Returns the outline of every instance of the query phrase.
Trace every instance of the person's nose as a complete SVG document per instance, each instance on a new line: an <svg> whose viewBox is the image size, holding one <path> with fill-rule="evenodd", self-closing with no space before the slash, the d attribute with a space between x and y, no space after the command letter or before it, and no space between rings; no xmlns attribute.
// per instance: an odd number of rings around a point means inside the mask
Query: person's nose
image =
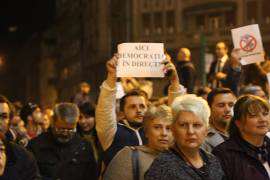
<svg viewBox="0 0 270 180"><path fill-rule="evenodd" d="M194 134L194 127L191 125L189 125L187 130L188 134Z"/></svg>
<svg viewBox="0 0 270 180"><path fill-rule="evenodd" d="M168 136L169 130L169 128L168 130L165 126L163 129L162 127L161 135L164 136Z"/></svg>

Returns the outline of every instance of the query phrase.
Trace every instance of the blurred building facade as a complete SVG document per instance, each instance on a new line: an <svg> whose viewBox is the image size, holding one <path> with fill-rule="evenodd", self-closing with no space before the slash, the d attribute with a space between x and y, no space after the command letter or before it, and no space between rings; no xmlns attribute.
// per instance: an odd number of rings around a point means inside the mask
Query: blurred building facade
<svg viewBox="0 0 270 180"><path fill-rule="evenodd" d="M22 88L20 89L14 87L12 92L18 95L21 100L26 101L30 100L41 103L44 106L49 106L57 102L69 100L76 92L78 83L82 81L86 81L90 83L92 87L92 94L95 99L99 92L99 86L106 76L105 63L117 49L117 44L124 42L163 42L169 53L174 57L179 48L184 46L192 49L192 58L199 69L200 67L200 55L202 47L202 37L204 37L204 47L206 51L213 52L214 45L218 40L226 41L231 46L231 35L230 31L232 28L255 23L259 23L266 51L270 49L270 5L269 0L80 0L76 1L70 0L60 0L55 2L55 19L48 29L43 32L35 34L25 45L17 56L16 67L18 68L13 68L13 73L17 73L18 75L15 81L19 83ZM156 88L161 89L161 86Z"/></svg>

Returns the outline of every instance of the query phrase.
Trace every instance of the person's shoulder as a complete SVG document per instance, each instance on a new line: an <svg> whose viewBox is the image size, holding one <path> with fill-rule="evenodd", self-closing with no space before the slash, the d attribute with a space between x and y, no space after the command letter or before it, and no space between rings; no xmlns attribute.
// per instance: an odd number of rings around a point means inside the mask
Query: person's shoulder
<svg viewBox="0 0 270 180"><path fill-rule="evenodd" d="M14 154L17 159L26 160L26 159L30 160L28 159L33 159L33 155L25 148L19 145L12 142L9 142L10 149Z"/></svg>

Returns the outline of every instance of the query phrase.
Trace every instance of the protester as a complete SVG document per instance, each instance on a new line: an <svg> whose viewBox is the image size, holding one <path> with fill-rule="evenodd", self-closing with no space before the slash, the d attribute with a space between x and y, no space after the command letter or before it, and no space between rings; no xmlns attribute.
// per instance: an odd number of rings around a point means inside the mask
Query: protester
<svg viewBox="0 0 270 180"><path fill-rule="evenodd" d="M258 96L262 98L267 100L268 99L265 92L264 92L260 86L252 85L247 85L249 86L245 86L240 89L239 94L240 96L245 95L251 94L252 95Z"/></svg>
<svg viewBox="0 0 270 180"><path fill-rule="evenodd" d="M39 173L37 165L35 160L32 154L27 151L22 147L6 139L5 134L8 131L10 118L13 114L11 105L7 98L1 95L0 96L0 133L0 179L3 180L37 180L41 179Z"/></svg>
<svg viewBox="0 0 270 180"><path fill-rule="evenodd" d="M28 136L32 139L32 138L36 137L42 133L42 129L41 126L43 119L41 111L38 105L33 103L28 102L22 109L21 108L20 115L21 119L24 121L27 131Z"/></svg>
<svg viewBox="0 0 270 180"><path fill-rule="evenodd" d="M33 153L36 159L43 179L46 180L64 179L65 180L87 180L85 179L93 180L97 179L97 167L92 148L90 143L80 138L76 133L76 128L79 117L79 111L78 107L74 104L70 103L60 103L55 106L54 111L53 119L51 128L46 132L35 138L30 141L28 145L28 149Z"/></svg>
<svg viewBox="0 0 270 180"><path fill-rule="evenodd" d="M80 91L74 96L73 101L73 102L79 106L83 104L84 103L88 102L89 103L94 103L94 102L90 97L89 92L90 94L91 87L87 82L83 82L79 84Z"/></svg>
<svg viewBox="0 0 270 180"><path fill-rule="evenodd" d="M202 146L203 149L209 152L211 152L213 148L225 141L228 137L228 132L227 132L232 115L233 117L232 110L233 106L236 100L235 96L231 90L227 88L219 88L212 90L208 95L207 100L211 110L210 121L210 127L206 138L205 141Z"/></svg>
<svg viewBox="0 0 270 180"><path fill-rule="evenodd" d="M171 131L172 115L171 108L165 105L162 105L158 107L153 106L149 108L145 114L143 120L143 126L147 140L147 144L143 146L134 146L126 147L119 151L115 157L112 160L107 168L104 178L104 180L120 180L118 179L133 180L135 176L139 179L143 179L146 171L150 166L152 162L157 156L159 153L168 149L171 144L172 146L173 139ZM136 172L133 168L137 168Z"/></svg>
<svg viewBox="0 0 270 180"><path fill-rule="evenodd" d="M181 84L186 88L188 93L193 93L196 82L196 70L192 62L191 61L191 53L189 49L187 48L181 48L178 53L178 55L176 64L176 68L179 75L179 79Z"/></svg>
<svg viewBox="0 0 270 180"><path fill-rule="evenodd" d="M226 175L227 179L232 180L268 180L270 176L270 169L269 165L270 161L269 155L270 149L270 141L266 134L269 129L269 105L266 100L256 96L250 95L246 95L239 98L236 103L234 107L234 115L231 122L229 130L230 138L225 142L216 147L213 152L220 160L224 171Z"/></svg>
<svg viewBox="0 0 270 180"><path fill-rule="evenodd" d="M120 103L120 110L122 113L124 118L121 122L117 122L116 111L116 66L118 59L116 55L112 59L107 62L107 70L108 72L106 81L103 82L96 110L96 128L98 137L104 152L104 161L107 165L115 155L121 149L126 146L133 146L142 145L146 143L146 139L142 127L142 122L144 114L147 109L147 98L145 92L140 91L131 91L121 98ZM177 73L174 66L171 62L163 62L166 64L164 71L171 72L170 78L171 82L171 85L169 89L169 93L168 102L172 102L173 98L181 93L181 86L179 85L179 81Z"/></svg>
<svg viewBox="0 0 270 180"><path fill-rule="evenodd" d="M203 98L192 95L184 95L181 97L177 97L172 105L173 113L173 117L172 132L175 139L175 144L170 150L159 155L154 161L145 175L145 180L183 180L206 179L212 179L219 180L223 179L224 173L217 158L203 150L200 150L200 146L203 142L207 135L208 121L210 114L210 110L208 104Z"/></svg>
<svg viewBox="0 0 270 180"><path fill-rule="evenodd" d="M226 78L229 66L229 62L228 49L227 45L225 44L226 43L221 41L216 44L216 58L211 64L209 74L207 75L208 81L211 85L212 88L222 87L222 84L221 80L224 80Z"/></svg>

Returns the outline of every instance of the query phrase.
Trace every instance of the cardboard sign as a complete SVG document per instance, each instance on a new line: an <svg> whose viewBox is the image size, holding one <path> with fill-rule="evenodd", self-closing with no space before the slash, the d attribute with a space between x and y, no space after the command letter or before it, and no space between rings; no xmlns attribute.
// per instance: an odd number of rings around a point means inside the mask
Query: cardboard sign
<svg viewBox="0 0 270 180"><path fill-rule="evenodd" d="M164 51L164 47L163 43L124 43L118 45L118 50L119 58L117 68L117 77L164 77L164 74L163 69L164 65L160 63L165 59Z"/></svg>
<svg viewBox="0 0 270 180"><path fill-rule="evenodd" d="M259 26L256 24L252 25L251 25L238 28L234 29L231 30L234 47L235 48L240 49L240 56L241 60L240 61L242 65L245 65L254 63L264 61L263 51L264 53L264 51L260 33Z"/></svg>

